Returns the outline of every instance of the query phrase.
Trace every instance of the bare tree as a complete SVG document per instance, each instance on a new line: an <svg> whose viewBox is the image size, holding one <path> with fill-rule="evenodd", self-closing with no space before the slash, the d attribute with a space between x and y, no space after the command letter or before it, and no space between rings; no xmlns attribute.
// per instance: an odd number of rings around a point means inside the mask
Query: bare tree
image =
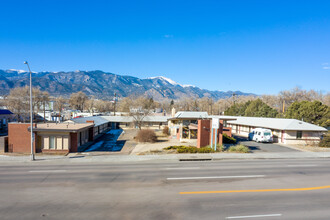
<svg viewBox="0 0 330 220"><path fill-rule="evenodd" d="M24 87L18 87L10 90L10 94L6 97L5 103L9 110L10 110L17 115L17 120L19 121L23 121L25 122L29 117L29 109L30 103L29 99L30 95L28 86ZM37 88L32 88L32 92L33 102L32 101L33 112L36 113L40 110L42 104L47 100L48 100L49 96L47 92L42 92Z"/></svg>
<svg viewBox="0 0 330 220"><path fill-rule="evenodd" d="M80 91L81 92L73 93L71 95L69 101L70 106L74 109L79 110L84 110L85 104L88 99L87 95L84 93Z"/></svg>
<svg viewBox="0 0 330 220"><path fill-rule="evenodd" d="M126 97L120 100L119 103L119 111L124 112L130 112L130 107L131 107L133 103L133 99L134 99L131 95L130 97Z"/></svg>
<svg viewBox="0 0 330 220"><path fill-rule="evenodd" d="M146 98L141 96L137 98L133 100L132 101L131 99L132 103L130 110L130 116L132 116L135 126L139 128L141 130L142 127L144 122L145 117L149 115L153 112L156 105L152 98Z"/></svg>
<svg viewBox="0 0 330 220"><path fill-rule="evenodd" d="M59 117L61 118L63 108L64 108L66 101L66 99L65 99L61 96L55 99L55 108L59 113Z"/></svg>
<svg viewBox="0 0 330 220"><path fill-rule="evenodd" d="M111 112L111 109L113 105L113 103L109 101L100 100L96 100L94 103L95 109L99 112Z"/></svg>
<svg viewBox="0 0 330 220"><path fill-rule="evenodd" d="M86 100L85 104L84 109L88 110L88 112L93 113L95 108L95 104L96 102L94 98L94 97L89 98L91 99Z"/></svg>

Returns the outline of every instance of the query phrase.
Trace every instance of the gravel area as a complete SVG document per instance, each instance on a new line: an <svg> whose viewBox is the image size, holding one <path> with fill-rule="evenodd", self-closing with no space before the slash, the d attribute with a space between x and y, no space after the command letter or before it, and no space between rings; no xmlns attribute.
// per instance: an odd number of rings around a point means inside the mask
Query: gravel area
<svg viewBox="0 0 330 220"><path fill-rule="evenodd" d="M136 155L147 153L157 152L162 151L163 148L175 145L197 146L197 139L192 140L182 141L163 136L161 132L162 131L156 131L157 136L158 138L158 142L154 143L138 143L132 151L131 154L138 154Z"/></svg>
<svg viewBox="0 0 330 220"><path fill-rule="evenodd" d="M330 152L330 148L326 148L314 146L306 146L298 145L294 146L288 145L283 145L283 146L294 149L307 152Z"/></svg>

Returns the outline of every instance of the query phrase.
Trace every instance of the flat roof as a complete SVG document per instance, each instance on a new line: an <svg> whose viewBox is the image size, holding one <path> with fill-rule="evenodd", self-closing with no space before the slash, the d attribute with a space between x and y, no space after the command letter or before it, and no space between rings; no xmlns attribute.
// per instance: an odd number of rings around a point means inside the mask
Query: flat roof
<svg viewBox="0 0 330 220"><path fill-rule="evenodd" d="M98 116L101 117L109 122L113 122L128 123L134 122L134 118L131 116ZM166 123L169 117L167 116L154 116L148 115L143 118L142 119L143 122L151 122L162 123Z"/></svg>
<svg viewBox="0 0 330 220"><path fill-rule="evenodd" d="M196 119L194 120L201 119L206 119L219 118L219 120L236 120L236 118L231 117L233 116L228 116L212 115L208 115L208 113L207 112L191 111L180 111L176 113L174 117L168 118L168 120L185 119Z"/></svg>
<svg viewBox="0 0 330 220"><path fill-rule="evenodd" d="M72 121L76 123L89 123L86 121L94 121L94 125L95 127L105 124L109 123L109 121L105 119L101 116L88 116L90 117L85 117L73 118L69 120Z"/></svg>
<svg viewBox="0 0 330 220"><path fill-rule="evenodd" d="M327 131L327 129L323 127L319 126L309 123L295 119L279 118L272 118L256 117L252 117L230 116L223 116L225 117L236 118L236 121L232 121L228 122L229 124L238 125L242 125L254 127L258 127L274 129L279 130L290 130L294 131L298 130L303 131Z"/></svg>
<svg viewBox="0 0 330 220"><path fill-rule="evenodd" d="M168 118L168 120L183 119L207 119L209 117L207 112L191 111L180 111L176 113L174 117Z"/></svg>
<svg viewBox="0 0 330 220"><path fill-rule="evenodd" d="M65 132L77 132L94 126L94 124L92 123L41 123L40 124L36 124L36 127L33 128L34 131L48 131Z"/></svg>

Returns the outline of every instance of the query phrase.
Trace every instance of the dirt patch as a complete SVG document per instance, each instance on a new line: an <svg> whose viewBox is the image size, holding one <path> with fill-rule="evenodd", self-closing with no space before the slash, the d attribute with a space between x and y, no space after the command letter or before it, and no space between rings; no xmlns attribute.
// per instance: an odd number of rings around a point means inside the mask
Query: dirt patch
<svg viewBox="0 0 330 220"><path fill-rule="evenodd" d="M121 151L122 154L130 154L137 144L137 143L134 138L137 134L138 130L134 129L131 129L127 128L129 129L124 129L123 133L121 135L118 139L117 141L125 141L125 143Z"/></svg>
<svg viewBox="0 0 330 220"><path fill-rule="evenodd" d="M294 149L307 152L330 152L330 148L326 148L314 146L305 146L299 145L295 146L283 145L283 146Z"/></svg>

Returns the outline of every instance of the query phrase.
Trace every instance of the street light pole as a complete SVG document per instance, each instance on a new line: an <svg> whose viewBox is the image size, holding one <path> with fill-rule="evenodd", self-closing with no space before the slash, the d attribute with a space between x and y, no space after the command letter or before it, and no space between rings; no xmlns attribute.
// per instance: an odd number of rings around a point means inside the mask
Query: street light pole
<svg viewBox="0 0 330 220"><path fill-rule="evenodd" d="M29 65L27 61L25 61L24 64L26 64L28 67L30 74L30 119L31 127L30 125L31 139L31 161L34 161L35 159L33 143L34 142L33 139L33 117L32 100L32 73L30 69Z"/></svg>

